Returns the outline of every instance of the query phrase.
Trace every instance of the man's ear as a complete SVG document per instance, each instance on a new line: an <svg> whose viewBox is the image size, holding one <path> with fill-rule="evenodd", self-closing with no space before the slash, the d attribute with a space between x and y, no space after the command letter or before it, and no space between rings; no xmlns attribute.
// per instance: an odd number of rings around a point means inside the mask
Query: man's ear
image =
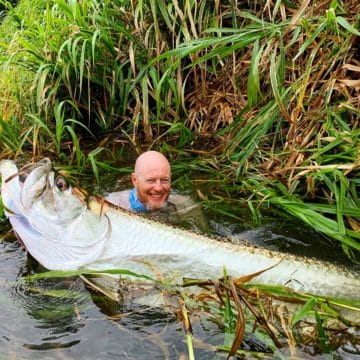
<svg viewBox="0 0 360 360"><path fill-rule="evenodd" d="M137 177L135 173L132 173L131 176L131 180L134 187L136 187L137 181Z"/></svg>

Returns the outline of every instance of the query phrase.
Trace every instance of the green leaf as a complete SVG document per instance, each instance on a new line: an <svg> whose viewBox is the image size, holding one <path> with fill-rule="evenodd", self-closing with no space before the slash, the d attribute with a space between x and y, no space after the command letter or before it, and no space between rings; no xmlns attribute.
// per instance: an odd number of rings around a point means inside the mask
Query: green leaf
<svg viewBox="0 0 360 360"><path fill-rule="evenodd" d="M317 302L316 298L312 297L308 299L308 300L304 305L304 306L299 309L294 315L292 319L292 325L294 325L302 319L305 315L309 314L310 311L313 311L314 307L317 303Z"/></svg>
<svg viewBox="0 0 360 360"><path fill-rule="evenodd" d="M329 354L331 353L331 349L329 343L330 343L328 338L325 333L324 328L323 328L321 319L317 311L315 311L315 318L316 318L318 334L318 338L320 345L321 348L324 353Z"/></svg>
<svg viewBox="0 0 360 360"><path fill-rule="evenodd" d="M324 21L318 26L314 32L303 44L296 55L293 59L293 61L296 61L313 42L315 39L321 32L326 26L326 21Z"/></svg>
<svg viewBox="0 0 360 360"><path fill-rule="evenodd" d="M121 275L127 275L132 276L137 278L141 278L149 280L153 282L157 282L156 280L146 275L140 274L124 269L119 269L97 270L92 270L82 269L78 270L58 271L57 270L45 272L23 277L18 280L23 281L29 282L38 280L46 278L63 278L76 276L83 275L100 274Z"/></svg>
<svg viewBox="0 0 360 360"><path fill-rule="evenodd" d="M254 43L251 62L248 79L247 88L247 98L249 107L253 106L257 103L260 90L259 65L260 61L264 48L263 44L259 50L259 42L257 39Z"/></svg>
<svg viewBox="0 0 360 360"><path fill-rule="evenodd" d="M340 16L339 16L337 17L336 18L336 22L341 26L351 33L357 36L360 36L360 32L354 27L344 18Z"/></svg>

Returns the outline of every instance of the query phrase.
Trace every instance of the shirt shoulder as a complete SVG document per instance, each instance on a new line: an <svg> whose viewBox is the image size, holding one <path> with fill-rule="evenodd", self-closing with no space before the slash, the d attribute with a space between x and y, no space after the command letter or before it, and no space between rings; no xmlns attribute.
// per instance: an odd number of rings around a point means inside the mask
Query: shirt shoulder
<svg viewBox="0 0 360 360"><path fill-rule="evenodd" d="M105 199L106 200L115 205L125 209L128 210L130 210L130 205L129 198L130 190L124 190L122 191L114 192L110 193L104 197Z"/></svg>

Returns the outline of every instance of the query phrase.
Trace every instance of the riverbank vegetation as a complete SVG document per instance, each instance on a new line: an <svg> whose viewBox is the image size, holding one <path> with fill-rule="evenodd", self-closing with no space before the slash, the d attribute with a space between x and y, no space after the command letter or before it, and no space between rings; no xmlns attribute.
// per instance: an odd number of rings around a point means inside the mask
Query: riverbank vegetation
<svg viewBox="0 0 360 360"><path fill-rule="evenodd" d="M98 177L120 164L124 146L130 147L137 153L149 148L164 151L174 165L174 179L191 179L193 173L205 179L199 190L204 205L216 209L219 201L248 207L257 219L269 206L294 216L326 236L329 240L338 242L349 257L355 260L360 251L359 149L360 61L359 20L360 6L357 1L227 1L223 2L201 1L64 1L21 0L16 8L4 0L0 3L8 9L0 28L0 149L2 157L20 157L30 153L33 159L46 155L78 167L92 169Z"/></svg>

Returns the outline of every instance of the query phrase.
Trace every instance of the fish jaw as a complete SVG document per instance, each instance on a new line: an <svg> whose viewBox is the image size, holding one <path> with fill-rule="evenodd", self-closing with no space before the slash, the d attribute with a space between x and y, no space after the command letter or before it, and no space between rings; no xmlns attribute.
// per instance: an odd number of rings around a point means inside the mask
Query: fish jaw
<svg viewBox="0 0 360 360"><path fill-rule="evenodd" d="M54 173L52 169L52 163L47 157L37 163L32 165L32 169L23 184L20 196L21 201L24 208L27 209L31 208L33 204L35 199L43 193L46 189L46 187L54 187Z"/></svg>
<svg viewBox="0 0 360 360"><path fill-rule="evenodd" d="M24 210L20 200L21 186L18 176L15 176L19 171L14 161L10 160L2 160L0 163L0 174L2 179L1 192L2 202L4 206L5 211L5 215L9 217L14 214L18 214L23 212Z"/></svg>

